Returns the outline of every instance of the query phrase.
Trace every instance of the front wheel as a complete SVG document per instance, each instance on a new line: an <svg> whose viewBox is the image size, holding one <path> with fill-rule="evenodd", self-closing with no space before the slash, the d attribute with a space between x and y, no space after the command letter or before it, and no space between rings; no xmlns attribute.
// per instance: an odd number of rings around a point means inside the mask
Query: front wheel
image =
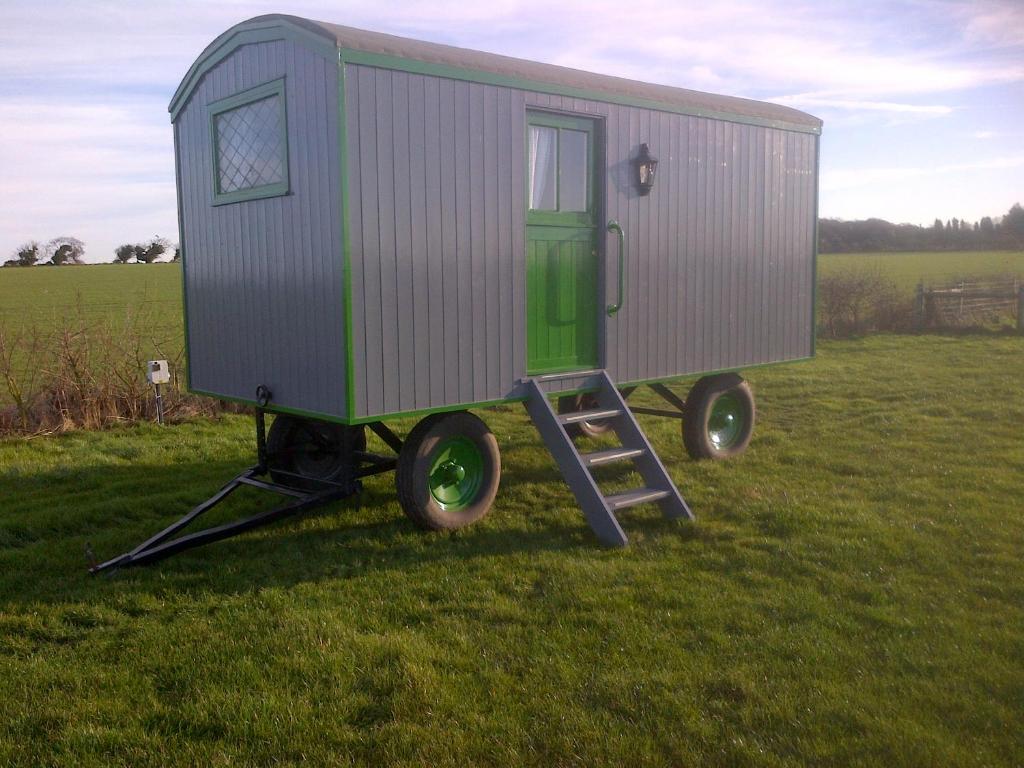
<svg viewBox="0 0 1024 768"><path fill-rule="evenodd" d="M361 426L349 426L286 415L277 415L271 426L267 438L268 467L272 479L279 484L307 490L319 490L326 482L348 487L351 494L360 489L355 474L357 462L355 454L366 450L365 428Z"/></svg>
<svg viewBox="0 0 1024 768"><path fill-rule="evenodd" d="M482 420L467 411L429 415L416 425L405 440L396 466L396 484L398 499L406 515L420 527L430 530L456 530L482 518L489 511L497 492L501 476L500 455L496 439Z"/></svg>
<svg viewBox="0 0 1024 768"><path fill-rule="evenodd" d="M752 436L756 413L753 394L748 384L736 373L701 378L693 387L687 397L682 429L683 441L688 454L693 458L719 460L730 458L743 453L748 446Z"/></svg>

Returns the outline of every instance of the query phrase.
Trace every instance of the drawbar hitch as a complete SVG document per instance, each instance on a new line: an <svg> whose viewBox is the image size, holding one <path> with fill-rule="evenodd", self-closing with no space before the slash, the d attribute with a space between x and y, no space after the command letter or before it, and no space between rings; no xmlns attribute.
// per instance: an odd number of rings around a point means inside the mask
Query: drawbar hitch
<svg viewBox="0 0 1024 768"><path fill-rule="evenodd" d="M91 550L87 548L91 574L97 574L114 569L152 563L183 551L235 536L281 519L307 511L318 506L349 497L361 490L360 478L393 470L397 459L362 451L354 452L354 470L351 480L340 482L312 478L275 468L273 479L269 478L270 457L268 453L264 411L271 401L271 390L261 385L257 390L256 426L257 464L242 472L178 520L129 551L96 565ZM288 497L290 501L272 509L246 518L175 537L181 530L222 502L243 485ZM401 448L401 440L385 425L378 423L369 426L396 452ZM281 476L297 478L304 487L300 488L274 481Z"/></svg>

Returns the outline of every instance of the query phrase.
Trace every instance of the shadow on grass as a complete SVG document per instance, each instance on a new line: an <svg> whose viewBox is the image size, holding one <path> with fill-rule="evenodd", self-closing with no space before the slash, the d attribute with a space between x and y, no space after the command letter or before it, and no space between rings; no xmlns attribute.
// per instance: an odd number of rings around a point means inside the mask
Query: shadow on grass
<svg viewBox="0 0 1024 768"><path fill-rule="evenodd" d="M598 557L604 549L589 530L581 514L563 523L557 514L531 508L514 490L518 484L562 482L553 466L508 468L497 503L502 519L491 518L452 533L425 533L416 528L399 510L389 475L370 479L360 495L270 524L255 531L198 548L146 566L116 570L94 577L87 573L87 546L100 562L123 553L170 524L212 494L241 468L233 461L163 465L86 467L24 476L17 480L17 498L0 510L0 604L63 603L100 597L206 593L236 594L269 587L285 587L327 579L356 578L367 572L415 570L433 562L482 558L517 558L550 551L593 551ZM286 498L244 487L217 509L191 523L185 533L265 511ZM645 535L689 535L679 524L653 516L643 521ZM511 528L506 513L519 516Z"/></svg>

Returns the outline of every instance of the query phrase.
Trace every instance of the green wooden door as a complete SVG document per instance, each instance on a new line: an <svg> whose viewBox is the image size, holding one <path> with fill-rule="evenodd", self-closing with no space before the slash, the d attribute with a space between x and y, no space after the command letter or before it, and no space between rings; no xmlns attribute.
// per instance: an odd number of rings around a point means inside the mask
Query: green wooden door
<svg viewBox="0 0 1024 768"><path fill-rule="evenodd" d="M599 318L596 196L594 183L596 156L594 123L588 119L530 112L527 126L527 248L526 252L527 304L527 372L533 374L596 367L598 362L597 338Z"/></svg>

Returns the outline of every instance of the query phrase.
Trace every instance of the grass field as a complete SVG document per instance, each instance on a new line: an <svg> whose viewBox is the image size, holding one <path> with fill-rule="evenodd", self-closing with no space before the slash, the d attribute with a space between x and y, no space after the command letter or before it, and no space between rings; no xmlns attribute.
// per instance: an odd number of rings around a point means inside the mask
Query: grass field
<svg viewBox="0 0 1024 768"><path fill-rule="evenodd" d="M923 280L926 285L940 285L962 278L995 275L1016 275L1024 278L1024 251L996 251L992 252L917 252L895 253L839 254L824 254L819 257L819 272L825 276L841 270L863 268L878 269L909 291Z"/></svg>
<svg viewBox="0 0 1024 768"><path fill-rule="evenodd" d="M180 332L182 324L180 266L174 262L147 265L93 265L78 267L59 267L12 268L0 270L0 322L14 326L29 322L52 326L65 318L81 315L88 319L123 315L125 308L150 307L161 328L173 329Z"/></svg>
<svg viewBox="0 0 1024 768"><path fill-rule="evenodd" d="M0 765L326 764L532 765L1018 765L1024 762L1024 521L1019 500L1024 496L1024 338L982 335L880 337L822 344L814 361L751 371L761 417L750 452L731 464L694 463L684 456L676 423L645 418L644 425L698 516L697 524L666 523L653 508L627 514L631 548L617 552L599 547L520 407L480 412L498 436L505 469L496 509L482 523L455 535L422 535L401 517L389 475L369 480L361 498L145 569L94 579L85 574L87 544L101 557L119 553L165 525L252 461L251 424L243 417L0 442ZM155 338L181 332L180 271L170 265L0 270L0 322L7 328L56 325L63 317L118 319L129 308L147 307ZM824 255L819 272L875 264L909 290L920 280L1024 271L1024 253ZM261 509L267 501L252 491L217 518Z"/></svg>
<svg viewBox="0 0 1024 768"><path fill-rule="evenodd" d="M181 331L181 278L179 264L164 263L148 265L94 265L89 267L12 269L0 270L0 321L13 327L28 322L52 325L64 318L81 313L88 318L122 314L125 307L148 306L160 330ZM819 272L826 275L839 270L864 266L879 269L910 290L922 279L938 282L955 279L966 275L1013 274L1024 276L1024 252L1001 252L926 252L879 254L824 254L819 257Z"/></svg>
<svg viewBox="0 0 1024 768"><path fill-rule="evenodd" d="M505 476L494 511L482 523L453 535L424 535L403 520L388 475L368 481L362 498L147 568L94 579L84 573L87 543L102 557L125 550L203 498L251 459L250 424L240 416L161 429L150 426L0 444L0 765L296 764L515 765L1020 765L1024 760L1024 547L1023 338L1002 336L880 336L821 345L814 361L750 371L761 419L749 453L729 464L696 463L684 458L676 422L644 420L651 437L698 516L697 524L665 522L654 509L633 511L625 521L633 546L614 551L598 546L520 408L484 411L502 449ZM262 500L245 496L232 511L250 511Z"/></svg>

